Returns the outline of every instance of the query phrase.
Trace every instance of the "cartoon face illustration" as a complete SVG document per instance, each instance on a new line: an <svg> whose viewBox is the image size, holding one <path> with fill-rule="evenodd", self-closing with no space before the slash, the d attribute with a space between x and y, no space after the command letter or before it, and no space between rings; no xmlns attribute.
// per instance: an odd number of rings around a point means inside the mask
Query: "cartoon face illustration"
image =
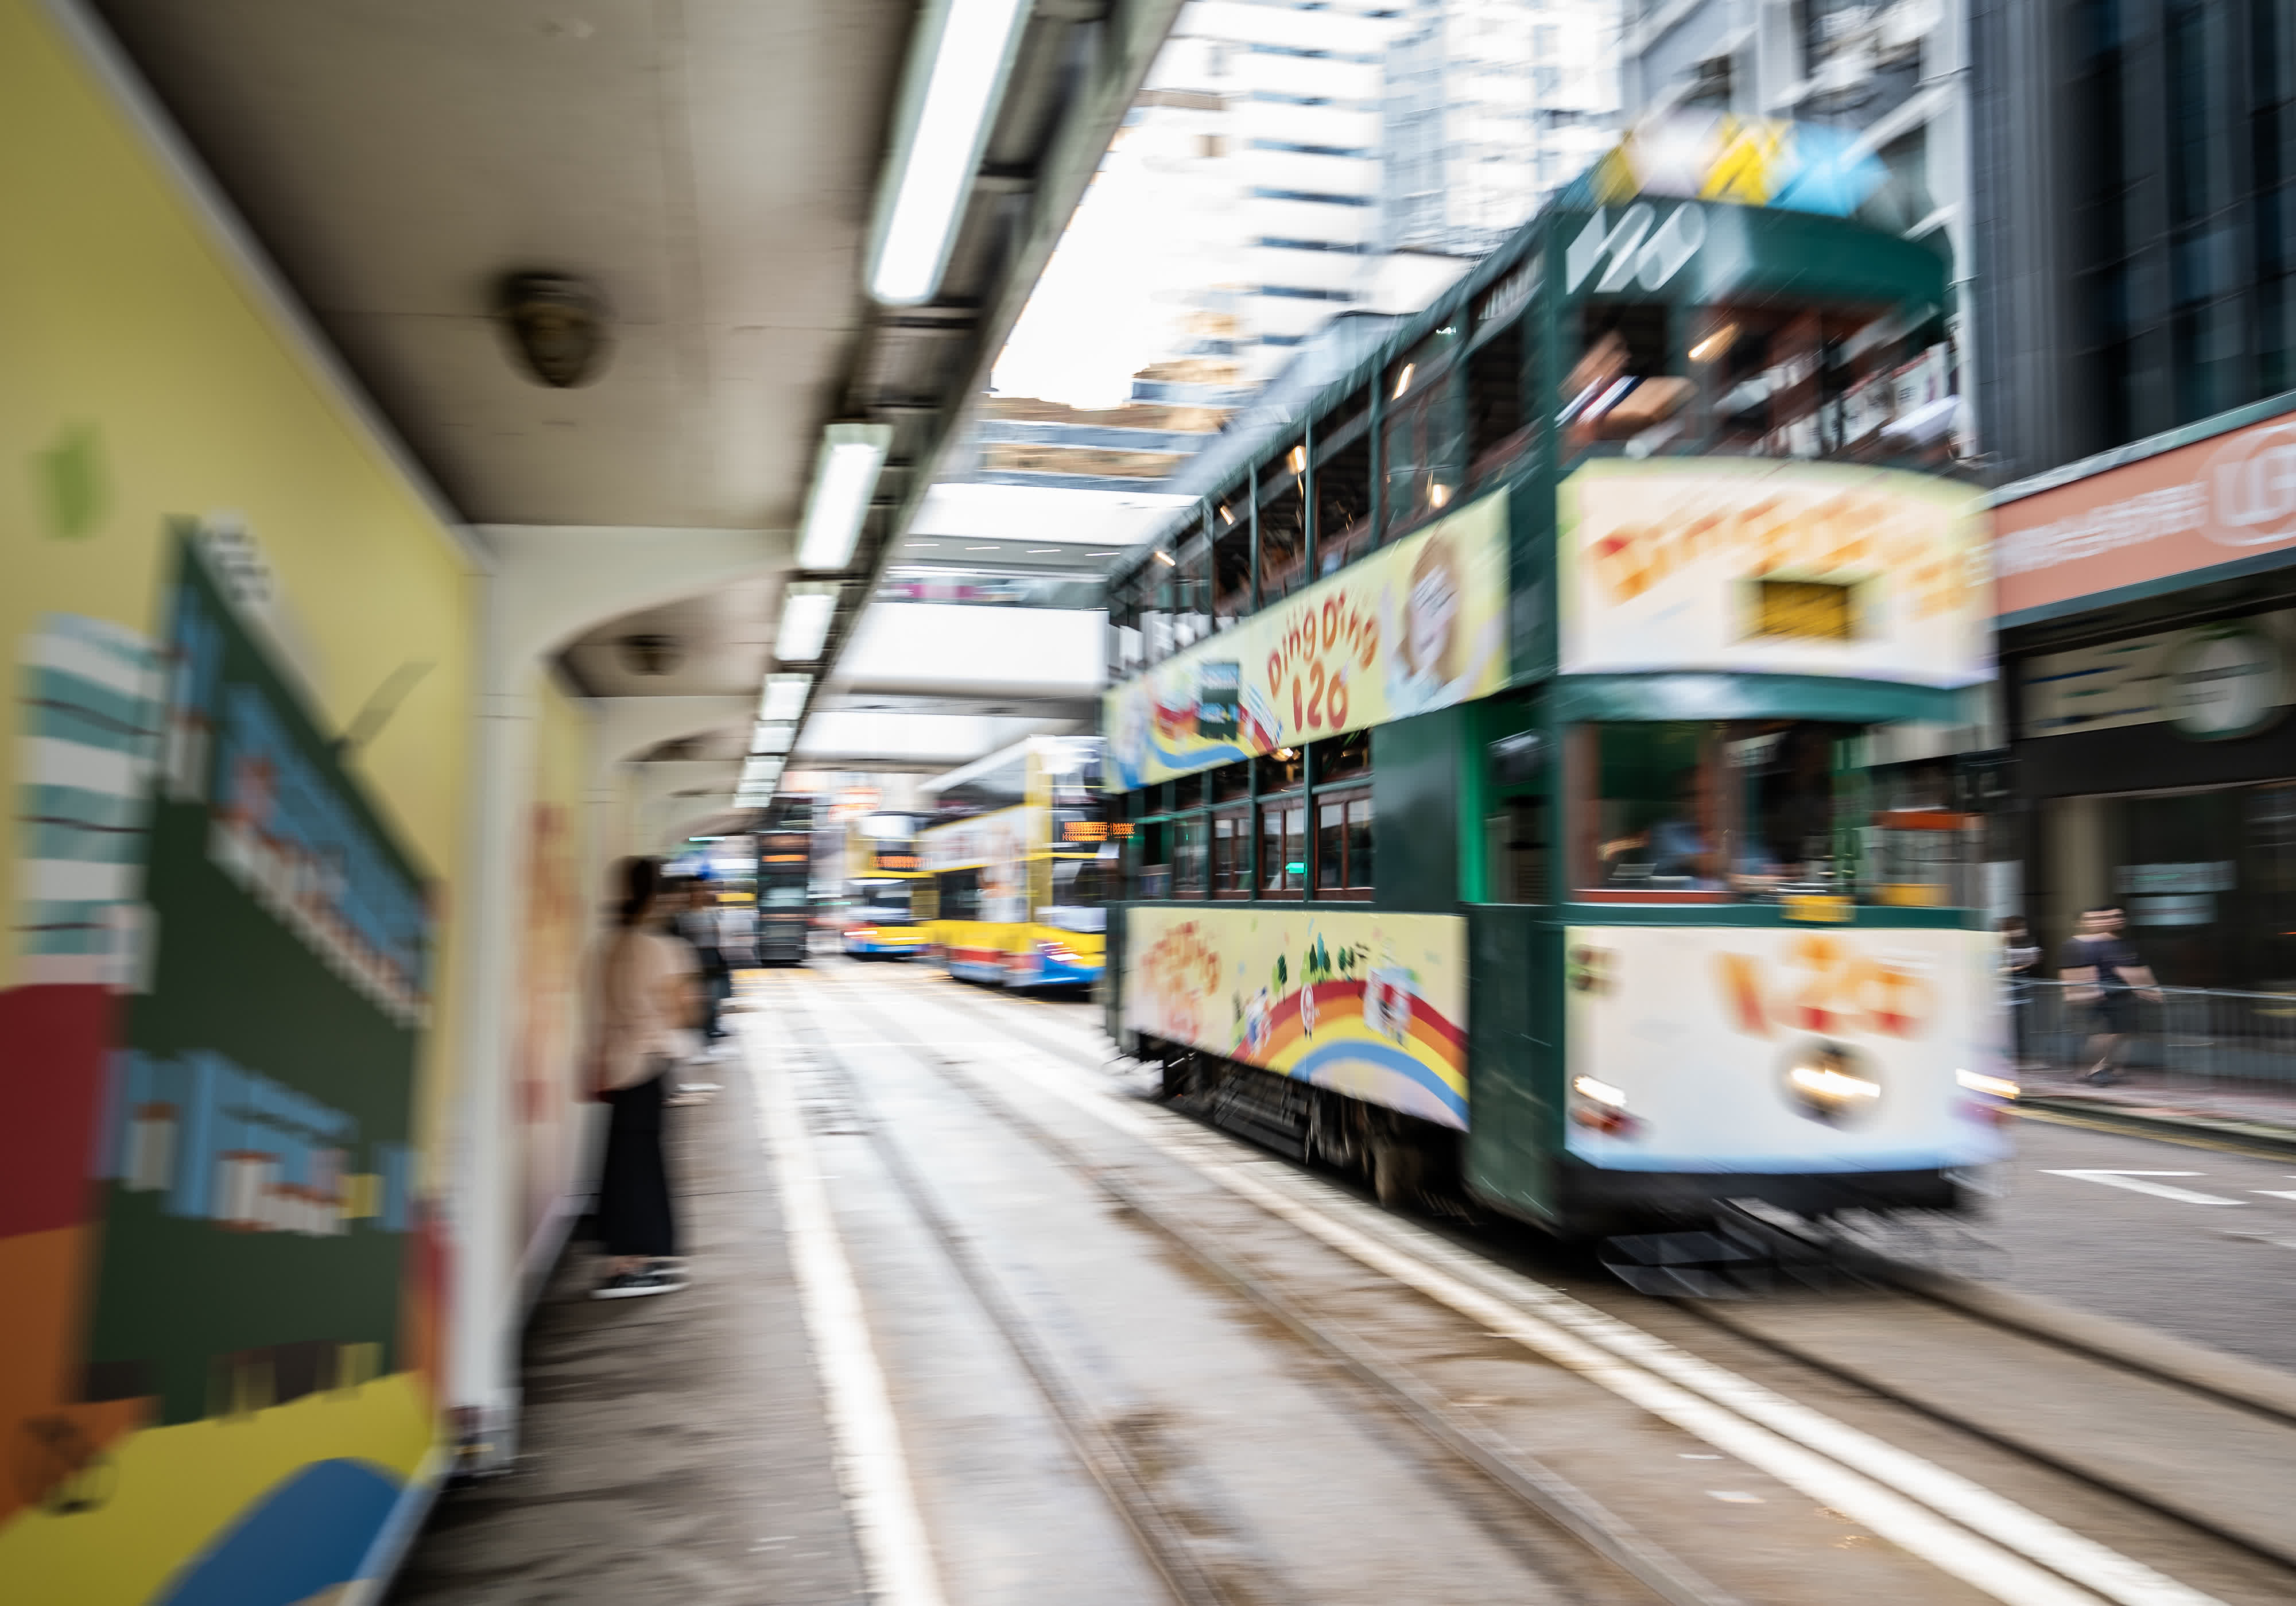
<svg viewBox="0 0 2296 1606"><path fill-rule="evenodd" d="M1461 605L1461 586L1456 560L1447 542L1439 537L1431 540L1422 549L1413 570L1403 609L1402 660L1411 675L1448 681L1459 673L1456 632Z"/></svg>
<svg viewBox="0 0 2296 1606"><path fill-rule="evenodd" d="M1300 989L1299 1016L1303 1037L1311 1037L1316 1028L1316 1008L1314 983L1308 983Z"/></svg>

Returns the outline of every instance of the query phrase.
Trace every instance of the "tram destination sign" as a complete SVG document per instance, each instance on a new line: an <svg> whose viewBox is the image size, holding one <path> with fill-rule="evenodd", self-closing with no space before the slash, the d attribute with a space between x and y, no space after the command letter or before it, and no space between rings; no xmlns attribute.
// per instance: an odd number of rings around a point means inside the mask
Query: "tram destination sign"
<svg viewBox="0 0 2296 1606"><path fill-rule="evenodd" d="M1702 459L1666 462L1601 460L1584 466L1560 488L1560 668L1563 673L1742 672L1849 676L1955 689L1991 679L1991 597L1984 515L1978 494L1958 484L1906 471L1791 462Z"/></svg>
<svg viewBox="0 0 2296 1606"><path fill-rule="evenodd" d="M1489 695L1505 683L1506 497L1493 494L1172 658L1145 675L1104 694L1103 728L1109 737L1108 790L1119 791Z"/></svg>

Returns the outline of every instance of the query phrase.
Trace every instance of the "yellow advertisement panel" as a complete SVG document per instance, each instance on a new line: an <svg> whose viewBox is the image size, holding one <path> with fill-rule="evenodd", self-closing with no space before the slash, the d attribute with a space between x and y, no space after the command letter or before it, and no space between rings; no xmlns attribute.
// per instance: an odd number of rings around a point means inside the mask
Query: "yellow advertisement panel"
<svg viewBox="0 0 2296 1606"><path fill-rule="evenodd" d="M1604 459L1587 463L1559 488L1561 672L1572 674L1689 670L1847 676L1952 688L1991 679L1989 557L1979 493L1962 484L1906 471L1786 461Z"/></svg>
<svg viewBox="0 0 2296 1606"><path fill-rule="evenodd" d="M1495 493L1201 643L1104 695L1103 728L1109 742L1108 787L1118 791L1488 695L1506 681L1506 497Z"/></svg>
<svg viewBox="0 0 2296 1606"><path fill-rule="evenodd" d="M1126 916L1123 1017L1128 1029L1220 1054L1453 1128L1467 1128L1464 920L1453 916L1375 914L1357 907L1304 905L1279 907L1134 908Z"/></svg>

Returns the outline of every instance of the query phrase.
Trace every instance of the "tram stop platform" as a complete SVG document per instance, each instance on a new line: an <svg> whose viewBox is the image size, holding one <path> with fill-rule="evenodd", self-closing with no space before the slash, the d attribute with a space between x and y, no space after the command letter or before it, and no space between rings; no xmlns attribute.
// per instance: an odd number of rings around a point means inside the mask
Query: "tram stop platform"
<svg viewBox="0 0 2296 1606"><path fill-rule="evenodd" d="M513 1471L443 1492L385 1599L394 1606L489 1606L507 1601L801 1606L864 1599L863 1574L833 1468L828 1425L794 1284L769 1155L760 1146L750 1076L740 1052L685 1074L724 1084L706 1102L671 1108L666 1139L690 1286L669 1294L631 1299L594 1300L599 1255L578 1226L538 1300L524 1340L522 1432Z"/></svg>

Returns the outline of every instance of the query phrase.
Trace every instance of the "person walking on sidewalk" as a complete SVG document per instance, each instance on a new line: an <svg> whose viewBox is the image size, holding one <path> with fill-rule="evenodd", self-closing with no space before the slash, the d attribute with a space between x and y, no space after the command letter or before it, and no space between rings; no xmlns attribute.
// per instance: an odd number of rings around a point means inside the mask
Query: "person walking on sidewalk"
<svg viewBox="0 0 2296 1606"><path fill-rule="evenodd" d="M2060 979L2067 985L2067 1003L2091 1006L2095 1026L2087 1051L2092 1063L2079 1080L2093 1086L2109 1086L2120 1079L2115 1061L2135 1022L2135 1000L2138 996L2156 1004L2162 998L2152 971L2120 935L2126 917L2117 906L2101 906L2084 911L2079 930L2065 943L2059 955Z"/></svg>
<svg viewBox="0 0 2296 1606"><path fill-rule="evenodd" d="M621 897L615 925L599 949L594 972L591 1071L594 1094L611 1108L596 1209L609 1270L593 1297L612 1299L663 1293L685 1286L672 1266L678 1250L661 1135L668 1080L683 1053L682 1036L701 1012L696 965L689 946L654 929L662 872L658 858L628 858L616 867Z"/></svg>

